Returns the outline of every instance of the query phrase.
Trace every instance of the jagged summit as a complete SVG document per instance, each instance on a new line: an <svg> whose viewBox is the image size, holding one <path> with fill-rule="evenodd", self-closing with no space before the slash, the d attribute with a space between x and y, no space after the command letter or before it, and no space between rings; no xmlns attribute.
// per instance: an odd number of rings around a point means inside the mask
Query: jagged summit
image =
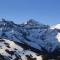
<svg viewBox="0 0 60 60"><path fill-rule="evenodd" d="M2 18L0 22L6 22L4 23L10 22L8 23L13 23L13 21L9 21L3 18Z"/></svg>
<svg viewBox="0 0 60 60"><path fill-rule="evenodd" d="M16 24L12 21L8 21L3 18L2 19L0 22L0 27L5 26L6 27L10 26L10 27Z"/></svg>
<svg viewBox="0 0 60 60"><path fill-rule="evenodd" d="M40 23L32 19L31 18L28 22L27 20L27 24L34 25L40 25Z"/></svg>
<svg viewBox="0 0 60 60"><path fill-rule="evenodd" d="M22 24L20 25L26 28L48 28L50 26L43 24L42 24L33 19L31 19L27 21L26 24Z"/></svg>

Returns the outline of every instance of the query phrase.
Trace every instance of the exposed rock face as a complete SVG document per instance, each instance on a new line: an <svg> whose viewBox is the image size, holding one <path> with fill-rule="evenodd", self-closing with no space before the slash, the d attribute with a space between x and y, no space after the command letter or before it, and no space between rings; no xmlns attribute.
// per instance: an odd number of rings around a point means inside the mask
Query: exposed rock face
<svg viewBox="0 0 60 60"><path fill-rule="evenodd" d="M0 60L41 60L56 59L54 60L60 59L59 55L60 57L60 29L59 24L52 26L45 25L37 22L31 19L32 20L29 20L26 24L22 24L18 25L20 24L15 24L15 23L11 21L7 21L4 19L3 18L1 22L0 20Z"/></svg>

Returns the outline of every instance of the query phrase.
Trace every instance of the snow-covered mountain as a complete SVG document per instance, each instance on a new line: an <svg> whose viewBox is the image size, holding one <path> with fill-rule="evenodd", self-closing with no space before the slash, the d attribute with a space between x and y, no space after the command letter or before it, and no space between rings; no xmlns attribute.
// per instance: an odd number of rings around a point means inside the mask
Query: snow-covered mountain
<svg viewBox="0 0 60 60"><path fill-rule="evenodd" d="M50 56L56 54L60 53L60 24L54 25L52 26L46 25L39 23L36 21L32 19L31 19L24 24L15 24L15 23L11 21L7 21L4 19L3 18L1 22L0 20L0 57L2 57L0 60L4 59L7 60L20 60L18 59L23 60L43 60L43 57L42 56L46 54L50 54Z"/></svg>

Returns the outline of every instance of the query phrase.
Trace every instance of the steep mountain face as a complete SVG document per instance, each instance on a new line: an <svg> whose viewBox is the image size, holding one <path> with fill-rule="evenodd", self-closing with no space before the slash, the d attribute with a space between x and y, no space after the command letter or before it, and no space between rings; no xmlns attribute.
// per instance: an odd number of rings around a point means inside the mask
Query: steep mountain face
<svg viewBox="0 0 60 60"><path fill-rule="evenodd" d="M42 60L45 58L41 57L46 54L50 54L50 56L54 54L58 54L60 51L60 32L59 25L60 27L59 23L58 25L50 26L42 24L39 23L31 19L32 20L27 21L27 23L23 24L18 25L20 24L15 24L15 23L11 21L7 21L4 19L3 18L1 22L0 20L0 57L2 57L0 60L4 59L7 60L20 60L18 59L23 60Z"/></svg>

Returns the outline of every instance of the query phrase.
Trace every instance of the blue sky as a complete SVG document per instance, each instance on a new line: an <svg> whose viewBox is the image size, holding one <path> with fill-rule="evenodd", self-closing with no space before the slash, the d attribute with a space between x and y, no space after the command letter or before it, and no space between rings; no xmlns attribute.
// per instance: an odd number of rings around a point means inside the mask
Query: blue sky
<svg viewBox="0 0 60 60"><path fill-rule="evenodd" d="M26 21L32 18L33 19L39 22L46 24L55 24L60 23L60 0L0 0L0 20L2 18L6 18L8 20L12 20L16 23L18 23L18 24Z"/></svg>

